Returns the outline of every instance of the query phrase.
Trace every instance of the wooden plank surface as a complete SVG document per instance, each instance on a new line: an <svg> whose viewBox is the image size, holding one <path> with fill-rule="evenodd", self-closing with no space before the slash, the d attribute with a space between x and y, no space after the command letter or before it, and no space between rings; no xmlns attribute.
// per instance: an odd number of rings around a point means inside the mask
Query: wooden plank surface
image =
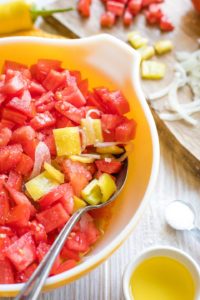
<svg viewBox="0 0 200 300"><path fill-rule="evenodd" d="M122 22L118 22L114 29L102 30L99 23L100 16L104 9L103 5L100 0L93 0L91 18L87 19L82 19L79 15L76 10L66 14L58 14L53 17L47 19L47 21L56 27L63 34L72 37L83 37L104 32L109 33L125 41L127 38L127 33L133 30L137 30L147 37L151 43L160 39L170 38L173 42L175 46L175 51L159 58L167 64L167 73L164 80L158 81L143 81L142 84L145 93L148 99L149 93L160 90L173 80L173 66L175 62L175 52L183 50L190 51L194 51L198 46L197 40L200 36L200 16L194 10L189 0L175 0L177 1L166 0L163 9L171 19L175 26L175 32L162 34L157 28L147 26L143 15L139 15L136 19L132 27L128 29L123 27ZM169 122L163 121L158 117L158 112L163 112L166 100L166 98L159 101L154 102L154 114L158 127L162 132L167 142L170 140L170 146L177 156L177 158L182 160L187 169L200 176L200 134L199 125L193 127L182 121ZM186 88L180 95L181 101L186 102L191 101L191 95ZM66 2L59 0L52 4L53 7L65 7ZM76 7L77 0L68 0L69 6ZM194 117L200 120L200 113L196 113Z"/></svg>

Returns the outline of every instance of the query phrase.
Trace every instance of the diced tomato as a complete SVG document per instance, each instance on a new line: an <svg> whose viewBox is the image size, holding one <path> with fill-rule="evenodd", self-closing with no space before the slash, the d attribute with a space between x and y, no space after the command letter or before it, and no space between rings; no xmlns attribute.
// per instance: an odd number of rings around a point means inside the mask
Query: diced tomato
<svg viewBox="0 0 200 300"><path fill-rule="evenodd" d="M61 255L60 253L62 259L66 260L67 259L72 259L78 261L80 260L80 257L78 252L73 250L68 249L65 245L61 251Z"/></svg>
<svg viewBox="0 0 200 300"><path fill-rule="evenodd" d="M38 266L38 264L36 263L32 263L31 265L27 267L24 271L19 272L16 274L16 278L15 279L17 283L22 283L28 281L31 276Z"/></svg>
<svg viewBox="0 0 200 300"><path fill-rule="evenodd" d="M12 110L14 109L4 108L2 112L2 118L13 122L20 125L24 125L26 120L27 120L27 116L26 116L23 114L19 112Z"/></svg>
<svg viewBox="0 0 200 300"><path fill-rule="evenodd" d="M47 233L63 225L68 221L69 217L69 216L66 212L63 207L60 203L58 203L50 208L45 210L40 213L36 214L36 218L37 218L39 222L43 224Z"/></svg>
<svg viewBox="0 0 200 300"><path fill-rule="evenodd" d="M75 78L76 80L76 84L79 84L80 83L82 79L81 72L76 70L70 70L69 73L70 76ZM72 85L70 84L68 83L68 85ZM70 77L68 76L67 76L68 78Z"/></svg>
<svg viewBox="0 0 200 300"><path fill-rule="evenodd" d="M0 173L5 173L15 168L15 167L20 160L21 158L22 153L22 149L21 145L17 144L13 145L11 145L0 148Z"/></svg>
<svg viewBox="0 0 200 300"><path fill-rule="evenodd" d="M53 203L57 201L65 195L69 195L69 198L73 196L73 192L71 187L70 184L66 183L64 184L62 184L52 190L47 194L40 199L39 202L42 209L44 209L51 206Z"/></svg>
<svg viewBox="0 0 200 300"><path fill-rule="evenodd" d="M49 91L56 91L59 87L63 86L62 87L66 85L66 77L65 73L61 73L56 71L52 69L51 69L48 74L46 78L44 79L43 83L42 83L46 90L47 89Z"/></svg>
<svg viewBox="0 0 200 300"><path fill-rule="evenodd" d="M90 8L91 0L79 0L77 8L80 14L84 17L89 17L90 15Z"/></svg>
<svg viewBox="0 0 200 300"><path fill-rule="evenodd" d="M109 174L118 173L120 171L121 167L121 163L117 161L106 162L103 158L103 160L99 160L95 161L95 163L99 171L104 172Z"/></svg>
<svg viewBox="0 0 200 300"><path fill-rule="evenodd" d="M15 234L11 228L7 226L0 226L0 234L6 235L8 237L12 237L14 234L15 236Z"/></svg>
<svg viewBox="0 0 200 300"><path fill-rule="evenodd" d="M161 10L159 5L155 4L151 4L148 8L147 12L146 10L145 12L145 16L148 23L152 25L155 24L159 24L161 19L163 15L163 14L162 10Z"/></svg>
<svg viewBox="0 0 200 300"><path fill-rule="evenodd" d="M45 230L44 225L43 225L36 220L33 220L29 225L30 229L35 241L37 244L41 242L46 242L47 240L47 235Z"/></svg>
<svg viewBox="0 0 200 300"><path fill-rule="evenodd" d="M169 17L167 17L164 15L163 15L160 20L160 24L158 25L160 25L160 29L163 31L170 32L168 31L172 31L174 30L174 26L168 18Z"/></svg>
<svg viewBox="0 0 200 300"><path fill-rule="evenodd" d="M102 27L105 27L110 28L114 26L112 25L114 25L116 21L116 17L114 13L110 11L106 11L108 12L103 13L101 16L100 22Z"/></svg>
<svg viewBox="0 0 200 300"><path fill-rule="evenodd" d="M30 218L30 207L26 204L19 204L21 205L16 205L16 206L12 208L7 216L6 220L6 224L12 226L23 227L27 226Z"/></svg>
<svg viewBox="0 0 200 300"><path fill-rule="evenodd" d="M29 91L28 90L24 90L21 96L16 97L12 98L6 106L7 107L12 108L10 109L15 109L20 112L24 114L28 117L33 117L35 114L35 109L34 104L32 101L32 99Z"/></svg>
<svg viewBox="0 0 200 300"><path fill-rule="evenodd" d="M94 175L97 169L96 170L96 166L95 163L92 163L88 164L85 166L88 171L93 175Z"/></svg>
<svg viewBox="0 0 200 300"><path fill-rule="evenodd" d="M65 116L61 116L57 119L56 124L56 128L72 127L74 126L74 123L66 117Z"/></svg>
<svg viewBox="0 0 200 300"><path fill-rule="evenodd" d="M81 217L79 224L80 224L80 231L86 234L88 244L91 245L96 242L100 235L100 233L98 229L96 227L94 223L94 221L90 214L86 213Z"/></svg>
<svg viewBox="0 0 200 300"><path fill-rule="evenodd" d="M124 12L123 19L123 24L128 27L129 26L132 24L133 20L133 16L129 9L127 7Z"/></svg>
<svg viewBox="0 0 200 300"><path fill-rule="evenodd" d="M108 130L113 130L123 121L124 117L118 115L108 114L103 114L101 118L101 122L103 131Z"/></svg>
<svg viewBox="0 0 200 300"><path fill-rule="evenodd" d="M86 234L83 232L72 232L68 238L65 244L65 245L68 249L73 250L80 252L85 252L89 250L89 246L87 240Z"/></svg>
<svg viewBox="0 0 200 300"><path fill-rule="evenodd" d="M54 125L56 121L55 119L50 112L46 111L48 112L41 113L37 113L35 117L30 121L30 125L36 130L40 130Z"/></svg>
<svg viewBox="0 0 200 300"><path fill-rule="evenodd" d="M131 13L135 16L141 11L142 7L142 2L144 1L140 0L130 0L128 4L128 7Z"/></svg>
<svg viewBox="0 0 200 300"><path fill-rule="evenodd" d="M22 154L21 158L19 162L16 166L15 170L20 174L26 176L29 174L33 167L33 160L27 155L23 153Z"/></svg>
<svg viewBox="0 0 200 300"><path fill-rule="evenodd" d="M113 142L114 139L115 141L115 130L107 130L103 131L103 136L104 142Z"/></svg>
<svg viewBox="0 0 200 300"><path fill-rule="evenodd" d="M33 263L36 257L36 250L34 241L32 235L28 232L21 237L16 241L9 246L5 251L5 254L8 259L13 263L15 267L18 271L22 271L26 269L29 265Z"/></svg>
<svg viewBox="0 0 200 300"><path fill-rule="evenodd" d="M63 166L63 170L66 176L69 180L72 186L75 195L80 196L81 191L89 182L92 178L92 176L90 172L88 171L82 163L72 161L69 159L68 159L64 161ZM78 177L78 181L77 179Z"/></svg>
<svg viewBox="0 0 200 300"><path fill-rule="evenodd" d="M73 211L74 206L74 202L73 195L74 195L73 190L70 184L68 184L68 188L64 195L59 199L59 202L61 202L64 208L69 215L71 215Z"/></svg>
<svg viewBox="0 0 200 300"><path fill-rule="evenodd" d="M1 258L0 261L0 284L11 284L15 283L14 276L14 271L12 266L10 262L7 258Z"/></svg>
<svg viewBox="0 0 200 300"><path fill-rule="evenodd" d="M6 183L7 184L4 184L11 197L15 202L18 205L23 204L28 206L30 210L32 216L33 215L35 214L35 209L33 205L32 205L30 201L27 197L23 192L20 192L11 187Z"/></svg>
<svg viewBox="0 0 200 300"><path fill-rule="evenodd" d="M77 262L75 260L71 259L69 260L68 260L63 263L56 269L55 274L55 275L58 274L62 273L76 266Z"/></svg>
<svg viewBox="0 0 200 300"><path fill-rule="evenodd" d="M40 242L37 248L36 253L38 261L41 262L43 259L45 255L46 255L50 248L50 245L44 242ZM60 266L61 262L61 260L60 255L58 255L54 263L50 272L50 276L51 275L55 274L56 269Z"/></svg>
<svg viewBox="0 0 200 300"><path fill-rule="evenodd" d="M129 112L130 110L129 104L127 100L125 98L120 91L117 90L117 91L110 92L104 88L97 88L96 87L95 92L100 98L104 105L107 109L107 111L112 113L115 114L120 114L122 115Z"/></svg>
<svg viewBox="0 0 200 300"><path fill-rule="evenodd" d="M63 90L56 93L55 95L56 99L58 97L57 101L58 100L66 101L78 108L84 106L86 104L86 100L81 92L77 86L73 85L74 86L69 86L64 89Z"/></svg>
<svg viewBox="0 0 200 300"><path fill-rule="evenodd" d="M64 101L57 101L55 105L56 110L60 112L61 114L65 116L72 121L80 125L81 119L85 117L85 112L77 108L68 102Z"/></svg>
<svg viewBox="0 0 200 300"><path fill-rule="evenodd" d="M35 81L31 81L28 86L28 89L31 95L31 96L35 96L40 95L46 92L46 91L43 86Z"/></svg>
<svg viewBox="0 0 200 300"><path fill-rule="evenodd" d="M5 189L1 189L0 194L0 225L4 225L8 214L9 212L9 206L10 208L9 202L8 195Z"/></svg>
<svg viewBox="0 0 200 300"><path fill-rule="evenodd" d="M51 111L54 107L55 103L54 94L52 91L50 91L44 94L39 98L36 101L35 99L35 104L37 112L42 112Z"/></svg>
<svg viewBox="0 0 200 300"><path fill-rule="evenodd" d="M44 80L51 69L56 70L60 70L61 66L61 62L57 60L43 59L39 59L36 65L32 65L30 69L33 77L40 82L41 82Z"/></svg>
<svg viewBox="0 0 200 300"><path fill-rule="evenodd" d="M6 234L1 234L0 237L0 261L3 258L5 258L4 252L6 249L6 248L10 246L11 242L12 242L10 237Z"/></svg>
<svg viewBox="0 0 200 300"><path fill-rule="evenodd" d="M137 124L134 120L126 120L126 121L120 124L115 130L115 140L121 142L128 142L135 137L136 132L136 128Z"/></svg>
<svg viewBox="0 0 200 300"><path fill-rule="evenodd" d="M7 181L7 185L8 185L18 191L21 191L22 189L22 176L20 174L13 170L12 169L9 173L8 179Z"/></svg>
<svg viewBox="0 0 200 300"><path fill-rule="evenodd" d="M9 70L20 71L24 71L22 70L28 69L28 66L25 65L17 62L13 61L6 60L3 67L3 72L5 73Z"/></svg>
<svg viewBox="0 0 200 300"><path fill-rule="evenodd" d="M5 127L3 128L1 128L0 131L0 147L6 146L9 142L11 138L12 134L12 132L9 128Z"/></svg>
<svg viewBox="0 0 200 300"><path fill-rule="evenodd" d="M20 73L18 73L18 74L12 77L5 82L4 86L0 88L0 92L2 92L6 94L7 95L15 95L19 92L23 90L25 87L25 83Z"/></svg>
<svg viewBox="0 0 200 300"><path fill-rule="evenodd" d="M44 139L44 143L48 146L50 153L52 156L56 156L57 150L56 152L56 147L54 138L53 134L51 134Z"/></svg>
<svg viewBox="0 0 200 300"><path fill-rule="evenodd" d="M33 139L24 143L23 145L23 149L26 154L34 160L35 158L35 150L39 142L39 140L35 138L36 139Z"/></svg>
<svg viewBox="0 0 200 300"><path fill-rule="evenodd" d="M116 16L122 16L124 11L125 5L123 3L111 0L108 0L106 3L106 7L107 11L111 12Z"/></svg>
<svg viewBox="0 0 200 300"><path fill-rule="evenodd" d="M28 141L30 141L35 138L35 134L36 136L34 129L30 126L23 126L17 129L13 132L11 141L14 143L18 143L22 145L22 146Z"/></svg>
<svg viewBox="0 0 200 300"><path fill-rule="evenodd" d="M106 112L106 110L102 103L100 98L97 94L89 92L87 98L87 105L94 107L102 112Z"/></svg>
<svg viewBox="0 0 200 300"><path fill-rule="evenodd" d="M85 98L87 97L88 93L89 86L88 79L83 79L85 80L81 80L78 84L78 87L80 91Z"/></svg>

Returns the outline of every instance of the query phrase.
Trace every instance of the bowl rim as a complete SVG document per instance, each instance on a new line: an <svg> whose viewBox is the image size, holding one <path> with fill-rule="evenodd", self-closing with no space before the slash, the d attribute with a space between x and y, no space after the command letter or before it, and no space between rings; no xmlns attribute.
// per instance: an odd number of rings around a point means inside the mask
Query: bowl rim
<svg viewBox="0 0 200 300"><path fill-rule="evenodd" d="M123 292L125 300L134 300L130 288L130 282L131 276L133 272L137 267L140 263L144 262L145 260L153 257L157 257L162 256L171 258L176 260L182 264L185 265L186 268L190 273L192 276L192 272L191 269L196 270L194 271L198 274L198 278L196 278L197 283L196 290L196 294L195 299L198 300L200 296L200 268L197 263L192 257L192 256L183 250L176 247L166 245L156 245L158 246L149 247L136 256L125 268L123 275L122 283L123 287ZM183 262L183 260L189 264L191 266L186 266L186 263Z"/></svg>
<svg viewBox="0 0 200 300"><path fill-rule="evenodd" d="M151 172L145 193L137 210L129 222L120 233L117 237L112 240L104 249L92 256L92 259L85 261L78 265L73 269L51 277L47 279L44 289L50 289L60 282L60 286L61 286L77 279L96 267L110 256L113 252L117 250L120 246L128 237L137 223L145 207L151 192L152 192L157 177L159 166L160 154L158 134L154 120L147 103L143 92L141 88L139 71L140 63L140 57L138 53L124 42L108 34L102 34L79 39L49 38L20 36L14 37L4 37L0 39L0 46L4 44L13 44L17 43L20 44L27 43L49 45L72 46L99 43L107 43L116 47L117 47L133 60L134 60L134 65L132 62L132 70L131 83L136 93L149 127L152 144L152 161ZM8 294L9 295L14 295L25 285L23 284L0 284L0 295Z"/></svg>

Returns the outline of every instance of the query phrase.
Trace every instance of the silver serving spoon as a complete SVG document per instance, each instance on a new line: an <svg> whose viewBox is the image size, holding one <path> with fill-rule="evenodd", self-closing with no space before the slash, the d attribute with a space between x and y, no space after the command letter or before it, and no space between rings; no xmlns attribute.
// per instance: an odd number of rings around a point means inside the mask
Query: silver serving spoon
<svg viewBox="0 0 200 300"><path fill-rule="evenodd" d="M107 202L96 205L89 205L76 211L65 225L54 242L49 251L44 258L38 267L24 286L20 292L14 300L36 300L47 278L55 260L57 256L61 250L64 244L72 229L77 222L80 218L82 214L91 210L100 208L104 207L116 199L123 187L125 183L127 177L128 163L128 159L126 159L123 164L122 168L118 175L116 180L117 190L110 198Z"/></svg>
<svg viewBox="0 0 200 300"><path fill-rule="evenodd" d="M165 212L165 219L169 226L176 230L186 230L191 232L200 242L200 230L195 224L195 213L193 207L189 204L185 202L180 200L177 200L172 202L166 207Z"/></svg>

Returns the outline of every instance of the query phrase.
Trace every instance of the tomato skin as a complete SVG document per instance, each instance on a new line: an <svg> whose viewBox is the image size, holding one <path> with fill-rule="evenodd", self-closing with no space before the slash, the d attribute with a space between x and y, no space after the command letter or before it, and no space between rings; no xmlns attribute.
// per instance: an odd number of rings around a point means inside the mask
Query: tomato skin
<svg viewBox="0 0 200 300"><path fill-rule="evenodd" d="M68 249L65 245L61 251L61 258L65 260L70 259L72 259L76 261L79 261L80 259L79 253L75 251L73 251L69 249Z"/></svg>
<svg viewBox="0 0 200 300"><path fill-rule="evenodd" d="M117 126L123 122L124 117L118 115L108 114L103 114L101 118L101 122L103 131L108 130L114 130Z"/></svg>
<svg viewBox="0 0 200 300"><path fill-rule="evenodd" d="M128 4L128 7L130 11L133 15L134 16L135 16L141 11L142 7L142 0L130 0Z"/></svg>
<svg viewBox="0 0 200 300"><path fill-rule="evenodd" d="M82 232L72 232L66 242L65 245L68 249L80 252L85 252L89 250L89 246L87 240L86 234Z"/></svg>
<svg viewBox="0 0 200 300"><path fill-rule="evenodd" d="M32 263L31 265L27 267L24 271L19 272L16 274L16 278L15 279L17 283L20 283L27 282L31 276L38 266L38 264L36 263Z"/></svg>
<svg viewBox="0 0 200 300"><path fill-rule="evenodd" d="M136 133L136 129L137 123L133 120L127 120L121 124L116 128L115 133L115 140L119 142L128 142L132 139L134 139Z"/></svg>
<svg viewBox="0 0 200 300"><path fill-rule="evenodd" d="M25 87L24 81L20 73L18 73L18 74L12 77L7 80L6 81L3 87L0 88L0 92L2 92L6 94L7 95L17 95L18 92L22 91Z"/></svg>
<svg viewBox="0 0 200 300"><path fill-rule="evenodd" d="M12 132L9 128L5 127L3 128L1 128L0 131L0 147L6 146L9 142L12 136Z"/></svg>
<svg viewBox="0 0 200 300"><path fill-rule="evenodd" d="M5 254L8 259L13 263L15 267L18 271L22 271L24 270L35 260L36 256L36 250L34 241L30 232L28 232L18 239L13 243L5 250Z"/></svg>
<svg viewBox="0 0 200 300"><path fill-rule="evenodd" d="M85 105L86 104L86 100L85 98L77 86L73 85L65 88L64 90L57 92L57 94L55 94L55 97L59 99L56 100L60 100L65 101L70 103L74 106L78 108L79 108Z"/></svg>
<svg viewBox="0 0 200 300"><path fill-rule="evenodd" d="M51 155L54 156L56 156L57 153L56 148L55 142L53 134L48 135L50 136L45 137L44 142L48 147Z"/></svg>
<svg viewBox="0 0 200 300"><path fill-rule="evenodd" d="M14 277L14 273L13 268L10 262L7 258L0 258L0 267L1 265L0 272L0 284L11 284L15 283Z"/></svg>
<svg viewBox="0 0 200 300"><path fill-rule="evenodd" d="M171 22L166 16L162 16L160 20L160 29L163 31L167 32L172 31L174 30L174 26Z"/></svg>
<svg viewBox="0 0 200 300"><path fill-rule="evenodd" d="M46 111L48 112L41 113L37 113L35 117L30 121L30 125L31 125L33 129L38 130L45 129L43 128L49 127L54 125L56 121L55 119L50 112Z"/></svg>
<svg viewBox="0 0 200 300"><path fill-rule="evenodd" d="M61 66L61 62L57 60L43 59L39 59L37 63L37 64L31 66L30 70L33 77L34 78L38 81L41 82L44 80L51 69L56 70L60 70Z"/></svg>
<svg viewBox="0 0 200 300"><path fill-rule="evenodd" d="M123 22L124 26L128 26L127 27L131 25L133 21L133 16L128 8L126 8L123 16Z"/></svg>
<svg viewBox="0 0 200 300"><path fill-rule="evenodd" d="M123 3L115 1L109 0L106 3L106 7L107 11L111 12L116 16L122 16L124 11L125 5Z"/></svg>
<svg viewBox="0 0 200 300"><path fill-rule="evenodd" d="M16 166L15 170L20 174L26 176L29 174L33 167L33 160L27 155L23 153L22 154L21 158L20 160Z"/></svg>
<svg viewBox="0 0 200 300"><path fill-rule="evenodd" d="M109 174L118 173L120 171L121 167L122 166L120 162L116 161L107 162L104 160L97 160L95 163L99 171L101 171L103 174L104 172Z"/></svg>
<svg viewBox="0 0 200 300"><path fill-rule="evenodd" d="M18 125L24 125L27 119L27 116L23 115L23 114L12 109L6 108L4 108L2 112L2 118L13 122L17 124Z"/></svg>
<svg viewBox="0 0 200 300"><path fill-rule="evenodd" d="M65 85L66 81L66 77L65 73L61 73L56 71L56 70L51 69L48 74L47 76L42 83L43 86L46 90L51 91L55 91L60 87L64 85Z"/></svg>
<svg viewBox="0 0 200 300"><path fill-rule="evenodd" d="M26 154L34 160L35 158L35 150L39 142L39 140L38 140L35 138L33 139L23 143L23 149Z"/></svg>
<svg viewBox="0 0 200 300"><path fill-rule="evenodd" d="M46 242L47 240L47 236L44 226L36 220L33 220L33 221L29 223L29 227L32 234L37 245L38 244L41 242Z"/></svg>
<svg viewBox="0 0 200 300"><path fill-rule="evenodd" d="M29 91L25 89L21 95L17 97L13 97L8 103L6 106L7 107L18 111L26 116L31 118L32 117L35 115L35 109L34 104L32 101L32 99Z"/></svg>
<svg viewBox="0 0 200 300"><path fill-rule="evenodd" d="M45 88L40 84L35 81L31 81L28 86L28 89L32 97L33 96L41 95L46 92Z"/></svg>
<svg viewBox="0 0 200 300"><path fill-rule="evenodd" d="M31 126L27 125L28 126L23 126L19 128L17 128L14 132L13 130L11 141L13 143L18 143L22 145L22 146L28 141L30 141L35 138L36 134L34 129Z"/></svg>
<svg viewBox="0 0 200 300"><path fill-rule="evenodd" d="M55 103L54 94L52 91L48 91L50 92L45 93L39 98L36 100L35 99L35 103L36 111L42 113L42 112L51 111L54 107Z"/></svg>
<svg viewBox="0 0 200 300"><path fill-rule="evenodd" d="M65 116L73 122L80 124L81 123L81 119L85 117L85 112L77 108L68 102L64 101L57 101L55 105L56 110L61 113L61 114Z"/></svg>
<svg viewBox="0 0 200 300"><path fill-rule="evenodd" d="M9 70L18 71L22 71L28 69L28 66L24 65L25 64L18 63L14 61L5 60L3 68L3 73L5 73Z"/></svg>
<svg viewBox="0 0 200 300"><path fill-rule="evenodd" d="M90 15L90 8L91 0L79 0L77 8L80 14L84 17L88 18Z"/></svg>
<svg viewBox="0 0 200 300"><path fill-rule="evenodd" d="M68 221L69 217L69 216L66 212L63 207L60 203L59 203L45 210L40 213L36 214L36 217L39 222L43 224L47 233L48 233L59 227L63 225Z"/></svg>

